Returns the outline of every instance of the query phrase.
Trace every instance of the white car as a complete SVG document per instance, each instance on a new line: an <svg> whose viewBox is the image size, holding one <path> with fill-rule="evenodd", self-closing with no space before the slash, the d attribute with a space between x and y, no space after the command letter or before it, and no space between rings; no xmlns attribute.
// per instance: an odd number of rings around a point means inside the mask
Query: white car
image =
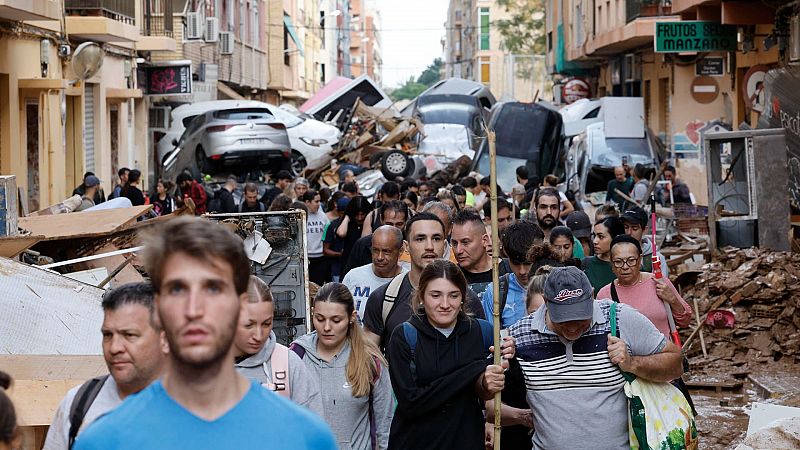
<svg viewBox="0 0 800 450"><path fill-rule="evenodd" d="M174 149L173 140L179 139L188 123L196 116L212 110L243 108L264 108L269 110L275 118L286 126L291 146L291 156L292 170L299 175L304 169L315 170L329 164L332 158L332 153L339 141L341 133L338 128L320 121L303 116L296 115L274 105L262 102L249 100L218 100L181 105L171 111L171 124L169 129L166 133L157 143L157 155L161 161Z"/></svg>

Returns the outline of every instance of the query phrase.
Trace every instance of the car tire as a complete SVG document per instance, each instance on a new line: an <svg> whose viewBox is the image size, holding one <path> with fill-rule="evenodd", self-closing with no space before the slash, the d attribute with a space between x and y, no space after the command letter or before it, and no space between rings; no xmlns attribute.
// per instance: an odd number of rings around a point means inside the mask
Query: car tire
<svg viewBox="0 0 800 450"><path fill-rule="evenodd" d="M290 163L291 173L295 176L301 176L306 169L307 165L307 162L304 156L299 152L295 150L291 150L291 159Z"/></svg>
<svg viewBox="0 0 800 450"><path fill-rule="evenodd" d="M403 177L413 170L413 163L410 158L405 152L398 150L390 150L392 151L385 152L381 158L381 172L387 180L393 180L399 177Z"/></svg>
<svg viewBox="0 0 800 450"><path fill-rule="evenodd" d="M197 147L195 154L196 164L200 172L205 174L211 172L211 163L206 156L205 152L202 147Z"/></svg>

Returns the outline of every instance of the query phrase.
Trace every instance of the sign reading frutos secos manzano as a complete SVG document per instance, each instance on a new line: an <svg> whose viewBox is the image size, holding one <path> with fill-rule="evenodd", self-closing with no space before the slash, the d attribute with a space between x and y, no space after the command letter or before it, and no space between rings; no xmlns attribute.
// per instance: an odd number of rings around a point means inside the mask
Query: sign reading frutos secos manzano
<svg viewBox="0 0 800 450"><path fill-rule="evenodd" d="M675 21L671 22L655 22L655 52L668 53L725 51L735 51L737 47L737 30L735 26L718 24L714 22L696 21Z"/></svg>

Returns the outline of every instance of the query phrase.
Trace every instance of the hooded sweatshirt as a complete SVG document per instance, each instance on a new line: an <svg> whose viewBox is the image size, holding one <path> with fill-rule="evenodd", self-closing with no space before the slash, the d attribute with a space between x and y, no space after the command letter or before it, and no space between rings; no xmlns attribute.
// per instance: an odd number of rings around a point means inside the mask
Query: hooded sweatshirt
<svg viewBox="0 0 800 450"><path fill-rule="evenodd" d="M417 330L417 341L414 359L416 370L411 370L411 354L402 326L398 326L393 332L387 347L392 384L398 403L390 433L389 449L441 449L484 450L484 428L483 403L479 398L475 389L476 380L491 362L484 346L481 329L474 319L459 318L453 330L448 337L431 325L422 312L408 320Z"/></svg>
<svg viewBox="0 0 800 450"><path fill-rule="evenodd" d="M322 398L320 394L319 384L315 374L311 373L295 352L288 350L288 383L290 391L290 399L297 404L308 408L320 417L323 417ZM272 382L272 375L271 356L277 344L275 333L271 332L268 340L259 352L240 362L235 365L238 373L263 385Z"/></svg>
<svg viewBox="0 0 800 450"><path fill-rule="evenodd" d="M320 386L325 420L334 433L339 449L372 450L371 433L375 432L377 439L377 449L383 450L388 447L389 431L394 410L394 403L388 369L381 363L380 372L372 389L372 405L375 429L370 427L370 396L353 397L352 388L346 376L346 368L351 352L350 339L346 340L344 347L330 362L320 357L317 351L318 338L316 331L296 339L295 343L305 349L305 354L302 360L318 377Z"/></svg>

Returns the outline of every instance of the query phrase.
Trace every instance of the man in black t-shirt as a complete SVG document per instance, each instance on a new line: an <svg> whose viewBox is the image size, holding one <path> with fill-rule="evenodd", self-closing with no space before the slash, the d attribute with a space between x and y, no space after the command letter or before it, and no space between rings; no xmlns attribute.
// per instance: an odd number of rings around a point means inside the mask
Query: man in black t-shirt
<svg viewBox="0 0 800 450"><path fill-rule="evenodd" d="M486 233L486 228L481 218L476 212L469 210L461 210L454 216L451 240L451 247L460 268L471 288L480 299L487 287L492 281L492 259L486 249L490 239ZM500 263L500 275L507 273L506 265Z"/></svg>
<svg viewBox="0 0 800 450"><path fill-rule="evenodd" d="M430 213L419 213L407 222L405 228L405 239L404 243L411 259L411 271L404 275L398 291L386 318L383 317L384 304L387 299L387 290L392 282L382 286L370 294L365 309L364 326L365 336L381 348L385 349L389 337L396 327L409 319L412 315L411 300L423 269L434 260L442 258L445 250L445 227L438 217ZM465 304L465 310L481 318L485 318L479 299L470 289L467 293L467 300Z"/></svg>

